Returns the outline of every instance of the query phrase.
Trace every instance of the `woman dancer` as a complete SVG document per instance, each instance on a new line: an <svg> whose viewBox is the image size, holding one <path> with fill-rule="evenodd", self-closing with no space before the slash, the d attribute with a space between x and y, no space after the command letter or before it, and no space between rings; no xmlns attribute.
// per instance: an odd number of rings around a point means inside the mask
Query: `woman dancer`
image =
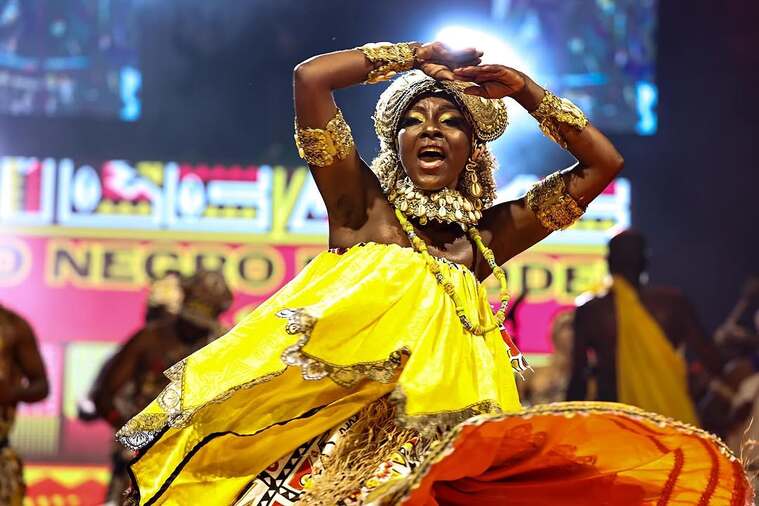
<svg viewBox="0 0 759 506"><path fill-rule="evenodd" d="M555 405L535 411L521 411L511 365L520 373L526 366L517 349L504 343L500 330L509 296L502 264L555 230L569 226L622 169L622 157L575 105L544 90L523 73L502 65L480 65L481 51L451 51L441 44L381 44L314 57L295 68L296 145L308 164L328 210L330 250L316 257L300 274L228 334L166 371L171 383L154 402L119 431L121 442L143 452L132 466L140 504L257 504L318 503L503 504L582 504L612 500L611 504L691 504L739 504L749 495L743 471L724 447L704 433L627 407L602 404ZM510 97L536 117L543 132L577 157L577 164L538 183L524 198L494 206L494 160L485 143L502 135L508 123L504 97ZM335 89L399 76L378 100L374 120L381 151L369 167L356 152L350 129L332 98ZM500 307L493 313L480 281L492 274L501 282Z"/></svg>

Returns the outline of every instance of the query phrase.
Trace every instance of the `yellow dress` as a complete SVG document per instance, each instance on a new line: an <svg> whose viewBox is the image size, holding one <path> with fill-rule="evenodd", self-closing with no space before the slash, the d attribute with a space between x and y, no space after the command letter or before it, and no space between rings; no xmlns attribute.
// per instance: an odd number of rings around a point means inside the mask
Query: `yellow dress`
<svg viewBox="0 0 759 506"><path fill-rule="evenodd" d="M429 270L422 256L409 247L370 243L349 248L343 255L327 251L317 256L300 274L225 335L166 371L171 383L158 398L117 433L122 443L135 449L147 449L131 467L139 490L139 504L232 504L252 478L277 459L335 426L385 394L397 406L399 423L427 435L446 430L475 415L513 412L520 409L508 348L497 329L477 337L463 330L452 301ZM484 289L467 267L440 260L441 267L454 284L470 320L491 327L494 318Z"/></svg>

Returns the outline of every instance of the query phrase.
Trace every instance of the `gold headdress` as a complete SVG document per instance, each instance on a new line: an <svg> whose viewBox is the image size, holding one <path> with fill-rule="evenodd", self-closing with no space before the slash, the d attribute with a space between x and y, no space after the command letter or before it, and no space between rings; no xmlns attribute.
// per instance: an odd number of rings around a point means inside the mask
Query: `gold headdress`
<svg viewBox="0 0 759 506"><path fill-rule="evenodd" d="M381 95L376 106L374 118L376 132L384 147L393 147L400 120L405 112L415 99L424 94L437 93L445 93L453 99L473 126L477 138L483 142L493 141L505 132L508 121L506 106L504 99L488 99L464 93L463 90L473 84L459 81L438 81L415 69L396 78Z"/></svg>
<svg viewBox="0 0 759 506"><path fill-rule="evenodd" d="M233 296L221 272L200 270L189 278L185 278L183 285L184 293L184 302L181 312L181 316L197 325L215 329L218 325L217 319L219 315L228 309L232 304Z"/></svg>
<svg viewBox="0 0 759 506"><path fill-rule="evenodd" d="M505 130L508 120L505 102L501 99L488 99L467 94L462 91L472 84L458 81L438 81L419 71L411 71L400 76L382 93L377 103L374 116L375 129L380 141L380 152L372 163L372 170L376 173L389 200L405 213L417 216L423 223L428 219L444 222L457 222L463 225L474 225L481 216L481 210L490 206L495 199L495 183L492 172L496 169L495 159L484 144L499 137ZM438 93L446 95L457 105L473 127L474 134L472 155L460 180L458 191L444 190L436 192L425 192L415 189L399 162L396 143L396 137L400 120L405 112L419 96Z"/></svg>

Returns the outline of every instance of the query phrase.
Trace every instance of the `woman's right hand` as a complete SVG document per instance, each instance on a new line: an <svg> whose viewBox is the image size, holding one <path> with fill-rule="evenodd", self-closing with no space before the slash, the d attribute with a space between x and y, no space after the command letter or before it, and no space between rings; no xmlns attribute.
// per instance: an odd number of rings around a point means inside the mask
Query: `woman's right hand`
<svg viewBox="0 0 759 506"><path fill-rule="evenodd" d="M418 47L415 54L415 67L436 80L454 80L454 75L453 70L457 68L479 65L483 52L473 48L468 48L457 50L452 49L441 42L431 42Z"/></svg>

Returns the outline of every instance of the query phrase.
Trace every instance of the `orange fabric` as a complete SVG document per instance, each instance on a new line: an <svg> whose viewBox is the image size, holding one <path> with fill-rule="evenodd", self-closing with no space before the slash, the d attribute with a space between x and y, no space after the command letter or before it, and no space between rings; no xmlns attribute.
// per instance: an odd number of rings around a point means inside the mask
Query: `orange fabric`
<svg viewBox="0 0 759 506"><path fill-rule="evenodd" d="M414 474L392 490L378 491L383 496L406 497L402 504L415 506L456 505L564 506L599 505L632 506L744 506L750 504L752 494L742 467L717 439L700 430L620 404L604 403L563 403L538 407L519 414L478 417L462 424L445 442L434 457L419 467Z"/></svg>

